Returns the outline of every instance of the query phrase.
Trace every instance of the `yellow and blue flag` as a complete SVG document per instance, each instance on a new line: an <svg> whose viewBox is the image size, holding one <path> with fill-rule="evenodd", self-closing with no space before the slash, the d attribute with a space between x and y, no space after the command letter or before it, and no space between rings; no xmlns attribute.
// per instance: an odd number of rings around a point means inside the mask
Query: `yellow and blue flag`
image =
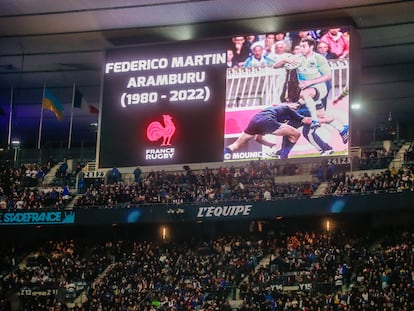
<svg viewBox="0 0 414 311"><path fill-rule="evenodd" d="M56 116L60 121L63 117L63 113L64 109L62 104L61 103L54 95L51 91L46 88L44 90L44 95L42 100L42 104L43 108L51 111L55 113Z"/></svg>

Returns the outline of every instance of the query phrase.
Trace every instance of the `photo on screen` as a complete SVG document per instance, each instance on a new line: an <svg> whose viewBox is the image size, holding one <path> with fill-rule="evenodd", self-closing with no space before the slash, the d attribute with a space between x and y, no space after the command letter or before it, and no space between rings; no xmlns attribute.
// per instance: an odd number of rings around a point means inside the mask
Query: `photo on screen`
<svg viewBox="0 0 414 311"><path fill-rule="evenodd" d="M340 156L347 155L349 150L349 130L350 32L348 27L288 32L279 32L242 36L235 36L229 40L231 44L227 51L226 98L225 108L224 157L225 162L265 159L280 159L325 156Z"/></svg>

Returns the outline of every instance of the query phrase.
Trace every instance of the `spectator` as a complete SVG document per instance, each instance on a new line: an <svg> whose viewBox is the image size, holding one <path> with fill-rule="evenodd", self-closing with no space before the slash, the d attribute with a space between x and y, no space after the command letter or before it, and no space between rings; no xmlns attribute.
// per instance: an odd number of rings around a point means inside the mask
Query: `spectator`
<svg viewBox="0 0 414 311"><path fill-rule="evenodd" d="M338 58L336 54L330 52L329 47L327 43L323 41L320 41L317 45L317 52L321 55L325 57L327 59L334 59Z"/></svg>
<svg viewBox="0 0 414 311"><path fill-rule="evenodd" d="M328 45L329 49L329 51L335 55L336 57L341 59L343 58L347 58L349 55L349 41L347 37L345 37L344 33L342 33L340 28L330 28L327 33L321 37L320 42L324 42Z"/></svg>
<svg viewBox="0 0 414 311"><path fill-rule="evenodd" d="M292 43L287 33L283 32L276 32L275 35L275 42L280 41L284 41L286 44L286 52L291 52L292 48Z"/></svg>
<svg viewBox="0 0 414 311"><path fill-rule="evenodd" d="M271 33L269 33L265 35L265 39L263 41L264 51L264 55L268 55L272 53L273 53L273 46L275 43L275 34Z"/></svg>
<svg viewBox="0 0 414 311"><path fill-rule="evenodd" d="M228 49L230 50L227 50L227 67L230 68L235 68L239 67L239 63L235 60L234 55L234 51L232 49Z"/></svg>
<svg viewBox="0 0 414 311"><path fill-rule="evenodd" d="M121 174L117 167L113 167L112 169L108 171L107 176L107 184L115 184L121 181Z"/></svg>
<svg viewBox="0 0 414 311"><path fill-rule="evenodd" d="M134 173L134 181L137 183L141 183L142 181L142 171L140 167L138 165L134 170L133 175Z"/></svg>
<svg viewBox="0 0 414 311"><path fill-rule="evenodd" d="M287 102L286 93L287 84L290 82L287 79L290 72L283 67L277 65L279 62L283 62L286 58L290 57L292 54L288 52L287 45L284 40L280 40L275 42L275 43L272 47L272 51L268 56L273 59L275 63L274 67L275 67L276 74L280 82L276 84L276 91L275 89L276 94L281 94L280 98L280 102Z"/></svg>
<svg viewBox="0 0 414 311"><path fill-rule="evenodd" d="M299 45L300 45L300 43L303 39L312 38L310 32L310 30L303 30L293 33L292 34L292 45L293 47Z"/></svg>
<svg viewBox="0 0 414 311"><path fill-rule="evenodd" d="M269 56L265 55L265 48L263 44L264 43L258 42L254 42L251 47L252 55L248 57L245 61L243 66L245 67L262 66L268 66L274 64L274 62Z"/></svg>
<svg viewBox="0 0 414 311"><path fill-rule="evenodd" d="M232 42L233 44L231 48L232 49L234 53L233 60L239 67L243 66L244 61L249 57L250 53L250 45L251 45L250 41L247 42L244 36L236 36L232 38Z"/></svg>

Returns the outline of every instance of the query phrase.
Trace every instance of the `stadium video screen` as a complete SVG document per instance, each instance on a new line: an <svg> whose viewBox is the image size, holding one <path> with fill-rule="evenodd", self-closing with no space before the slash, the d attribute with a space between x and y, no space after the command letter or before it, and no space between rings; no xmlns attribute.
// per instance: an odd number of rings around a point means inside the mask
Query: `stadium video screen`
<svg viewBox="0 0 414 311"><path fill-rule="evenodd" d="M149 45L107 50L104 68L101 121L99 137L99 167L122 167L211 162L226 162L348 154L349 144L349 127L350 33L347 27L235 36L226 38Z"/></svg>

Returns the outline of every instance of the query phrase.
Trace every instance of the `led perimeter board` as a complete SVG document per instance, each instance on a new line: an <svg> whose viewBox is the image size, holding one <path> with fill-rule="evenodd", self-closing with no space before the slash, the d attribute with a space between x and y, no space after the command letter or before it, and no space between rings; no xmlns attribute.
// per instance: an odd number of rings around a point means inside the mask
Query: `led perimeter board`
<svg viewBox="0 0 414 311"><path fill-rule="evenodd" d="M149 45L108 50L104 69L98 167L123 167L210 162L228 162L253 160L331 155L347 155L349 132L350 33L348 28L310 29L304 37L302 31L281 33L258 34L225 38ZM236 142L254 116L267 107L287 106L302 116L314 119L316 126L304 124L285 115L277 120L280 124L286 124L296 129L301 135L293 144L285 143L290 138L269 133L269 129L261 133L265 144L253 138L240 144ZM303 44L302 37L313 40ZM232 152L223 152L225 147L230 147ZM331 50L325 55L327 45Z"/></svg>

